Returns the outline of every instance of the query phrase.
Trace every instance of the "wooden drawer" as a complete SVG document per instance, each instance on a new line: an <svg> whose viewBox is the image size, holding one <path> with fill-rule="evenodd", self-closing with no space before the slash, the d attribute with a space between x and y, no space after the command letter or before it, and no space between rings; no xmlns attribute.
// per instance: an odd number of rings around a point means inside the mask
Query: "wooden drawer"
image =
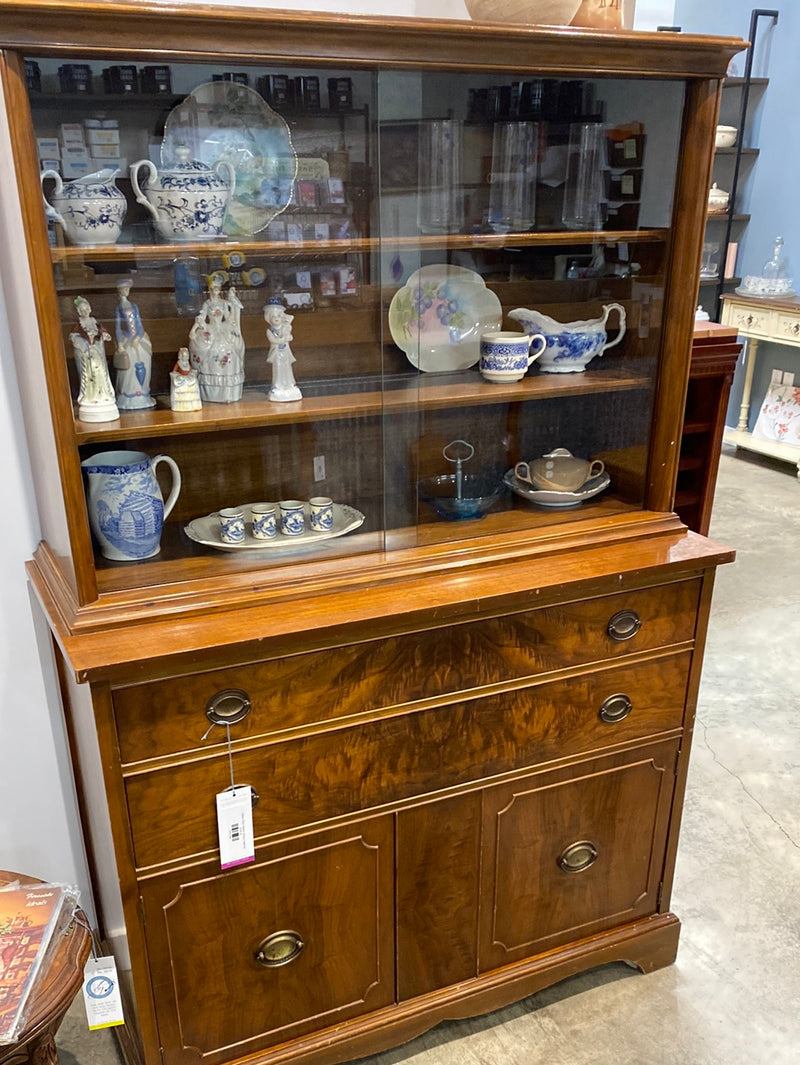
<svg viewBox="0 0 800 1065"><path fill-rule="evenodd" d="M484 795L481 897L489 903L482 909L479 948L480 971L486 971L655 912L664 863L678 743L669 741L584 764L579 775L567 770L532 777L487 790Z"/></svg>
<svg viewBox="0 0 800 1065"><path fill-rule="evenodd" d="M166 1061L213 1065L386 1005L394 1001L394 842L392 817L370 819L334 833L319 834L282 847L261 849L255 863L221 874L210 864L145 881L141 886L154 1000L161 1043ZM297 932L305 945L293 961L266 969L254 956L265 937L279 931Z"/></svg>
<svg viewBox="0 0 800 1065"><path fill-rule="evenodd" d="M777 323L775 335L776 340L787 343L800 344L800 314L791 314L777 313Z"/></svg>
<svg viewBox="0 0 800 1065"><path fill-rule="evenodd" d="M457 785L470 784L498 774L681 728L690 651L636 664L596 670L585 675L403 714L390 715L357 725L233 751L235 782L252 785L261 797L253 813L256 838L428 794ZM231 783L227 751L128 774L126 787L136 864L142 867L216 849L215 794ZM605 700L622 695L629 697L632 711L609 724L599 714ZM180 824L180 831L164 832L163 824Z"/></svg>
<svg viewBox="0 0 800 1065"><path fill-rule="evenodd" d="M121 759L125 764L197 749L209 725L205 712L207 701L224 689L242 689L253 704L250 715L230 728L233 740L244 740L435 697L473 693L482 686L532 677L552 670L606 660L693 639L700 581L692 580L410 634L123 689L113 693ZM607 634L608 620L622 610L634 610L643 624L631 639L616 641ZM225 746L225 728L214 728L202 746L205 751Z"/></svg>

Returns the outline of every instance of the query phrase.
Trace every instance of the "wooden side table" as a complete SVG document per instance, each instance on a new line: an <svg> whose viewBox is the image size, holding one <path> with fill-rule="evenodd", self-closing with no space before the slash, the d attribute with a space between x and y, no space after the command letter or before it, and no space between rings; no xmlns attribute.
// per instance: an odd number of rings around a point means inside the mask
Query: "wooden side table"
<svg viewBox="0 0 800 1065"><path fill-rule="evenodd" d="M40 973L29 1001L28 1016L25 1027L15 1043L0 1046L0 1065L57 1065L58 1061L54 1037L68 1009L82 985L84 967L91 950L91 939L85 914L79 909L70 927L62 935L49 960ZM34 885L44 883L38 879L8 871L0 870L0 886L15 882Z"/></svg>
<svg viewBox="0 0 800 1065"><path fill-rule="evenodd" d="M725 429L724 440L742 448L795 464L800 478L800 450L793 444L753 436L748 427L752 398L752 386L760 341L767 341L796 348L800 346L800 302L796 300L763 299L751 298L735 294L723 294L722 322L737 329L738 333L747 339L745 374L739 419L736 429Z"/></svg>

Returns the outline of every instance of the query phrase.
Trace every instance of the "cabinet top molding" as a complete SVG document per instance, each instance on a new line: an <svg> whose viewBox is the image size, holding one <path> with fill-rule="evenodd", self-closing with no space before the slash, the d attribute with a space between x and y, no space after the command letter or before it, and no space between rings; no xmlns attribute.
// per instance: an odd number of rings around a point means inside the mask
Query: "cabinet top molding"
<svg viewBox="0 0 800 1065"><path fill-rule="evenodd" d="M393 18L240 8L207 5L115 2L102 0L87 4L70 0L2 2L0 45L42 56L66 56L78 50L84 56L200 59L210 57L259 61L275 59L369 66L376 61L399 68L456 67L460 69L588 73L627 74L674 77L723 77L733 56L749 46L740 38L628 31L618 33L455 20Z"/></svg>

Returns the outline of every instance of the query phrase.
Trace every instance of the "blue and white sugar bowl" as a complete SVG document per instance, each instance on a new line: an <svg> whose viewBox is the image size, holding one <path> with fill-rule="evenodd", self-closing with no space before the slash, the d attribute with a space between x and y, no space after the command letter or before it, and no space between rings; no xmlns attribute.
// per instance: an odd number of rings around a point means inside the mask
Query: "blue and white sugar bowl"
<svg viewBox="0 0 800 1065"><path fill-rule="evenodd" d="M552 373L582 372L592 359L620 343L626 332L626 313L624 307L616 302L603 306L603 315L595 319L574 321L570 323L561 323L538 311L520 308L510 311L508 317L520 323L527 334L543 334L546 339L546 346L538 361L539 370ZM616 311L619 317L618 335L609 343L606 330L606 323L612 311Z"/></svg>
<svg viewBox="0 0 800 1065"><path fill-rule="evenodd" d="M144 206L153 217L157 231L168 242L185 242L219 237L223 231L229 203L235 188L235 170L231 164L223 160L218 161L212 169L200 161L191 159L191 152L187 144L176 145L174 152L175 160L174 166L159 171L150 159L140 160L130 166L131 180L136 200ZM144 176L139 180L139 172L144 170Z"/></svg>

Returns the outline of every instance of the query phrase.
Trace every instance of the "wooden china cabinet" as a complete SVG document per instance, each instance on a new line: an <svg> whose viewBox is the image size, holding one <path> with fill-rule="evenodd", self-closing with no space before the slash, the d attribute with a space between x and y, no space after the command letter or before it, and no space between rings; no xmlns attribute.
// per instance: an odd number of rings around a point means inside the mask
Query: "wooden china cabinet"
<svg viewBox="0 0 800 1065"><path fill-rule="evenodd" d="M673 507L719 87L741 40L641 33L616 34L445 21L337 17L243 9L72 1L2 4L2 84L22 210L4 209L28 248L3 257L4 283L15 306L35 305L37 324L11 322L44 537L28 570L54 639L102 934L129 978L127 1054L150 1065L342 1061L400 1043L443 1019L485 1013L583 969L618 959L648 971L675 959L680 925L669 903L714 568L733 553L685 529ZM108 561L92 539L81 462L117 449L171 457L181 470L182 490L162 529L160 553L140 561ZM210 166L232 148L244 227L215 239L165 240L134 196L127 168L145 158L164 168L160 150L176 120L186 121L195 154ZM151 406L96 423L78 418L78 383L70 340L79 296L113 335L118 281L127 277L152 346ZM530 371L518 382L491 384L479 375L477 336L523 306L564 322L597 318L613 302L626 309L626 335L581 373ZM243 398L186 414L169 409L169 375L213 276L239 293L246 354ZM81 176L64 139L82 127L92 166L111 158L128 208L120 238L113 244L69 243L44 212L38 173L51 152ZM571 127L601 123L608 153L594 168L636 171L634 208L623 216L600 201L588 229L562 224ZM333 498L340 535L287 537L223 551L214 515L222 507L318 496ZM495 226L493 133L510 121L536 133L536 204L508 227ZM604 489L557 505L515 481L513 467L559 447L606 465ZM451 473L454 441L466 475L477 472L498 490L487 514L444 520L418 482ZM214 798L232 784L252 786L255 860L222 870ZM271 402L263 306L271 299L294 308L292 352L301 401ZM271 128L288 131L297 164L283 211L270 212ZM458 129L459 151L442 186L427 146L432 128ZM203 113L195 89L214 84L219 108ZM410 287L412 324L397 312ZM419 151L432 175L419 187ZM113 131L98 154L97 129Z"/></svg>

